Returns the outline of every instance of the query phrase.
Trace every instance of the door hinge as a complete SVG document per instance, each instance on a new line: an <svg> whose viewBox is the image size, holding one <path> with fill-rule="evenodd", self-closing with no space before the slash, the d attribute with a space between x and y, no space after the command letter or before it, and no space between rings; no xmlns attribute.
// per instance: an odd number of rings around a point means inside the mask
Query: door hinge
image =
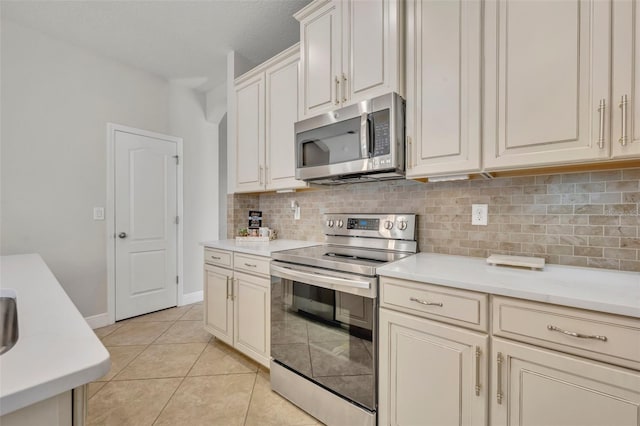
<svg viewBox="0 0 640 426"><path fill-rule="evenodd" d="M176 284L179 284L179 276L176 276Z"/></svg>
<svg viewBox="0 0 640 426"><path fill-rule="evenodd" d="M179 224L180 222L180 217L178 216L176 216L175 220L175 224Z"/></svg>
<svg viewBox="0 0 640 426"><path fill-rule="evenodd" d="M176 159L176 165L180 164L180 159L178 155L176 155L172 156Z"/></svg>

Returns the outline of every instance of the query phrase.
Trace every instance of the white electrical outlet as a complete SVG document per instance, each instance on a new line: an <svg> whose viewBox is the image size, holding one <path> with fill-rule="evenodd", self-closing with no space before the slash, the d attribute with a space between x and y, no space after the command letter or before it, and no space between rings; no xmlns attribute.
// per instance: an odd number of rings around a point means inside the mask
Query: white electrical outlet
<svg viewBox="0 0 640 426"><path fill-rule="evenodd" d="M488 223L488 204L472 204L472 225L481 225L486 226Z"/></svg>

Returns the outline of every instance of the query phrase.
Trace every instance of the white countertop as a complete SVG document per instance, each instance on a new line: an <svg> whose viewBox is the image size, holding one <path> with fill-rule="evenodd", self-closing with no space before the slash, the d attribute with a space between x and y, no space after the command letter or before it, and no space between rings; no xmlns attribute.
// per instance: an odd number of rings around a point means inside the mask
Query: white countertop
<svg viewBox="0 0 640 426"><path fill-rule="evenodd" d="M277 239L267 242L238 242L234 239L229 239L225 240L218 240L202 242L201 244L207 247L255 255L261 256L270 257L273 252L312 246L324 244L321 242Z"/></svg>
<svg viewBox="0 0 640 426"><path fill-rule="evenodd" d="M14 289L17 294L17 306L19 337L15 346L0 356L0 416L100 378L110 370L109 354L58 282L40 256L36 254L28 255L4 256L0 257L0 287Z"/></svg>
<svg viewBox="0 0 640 426"><path fill-rule="evenodd" d="M427 253L420 253L376 269L380 275L494 294L629 316L640 318L640 273L547 264L542 271L487 265L485 258L478 258Z"/></svg>

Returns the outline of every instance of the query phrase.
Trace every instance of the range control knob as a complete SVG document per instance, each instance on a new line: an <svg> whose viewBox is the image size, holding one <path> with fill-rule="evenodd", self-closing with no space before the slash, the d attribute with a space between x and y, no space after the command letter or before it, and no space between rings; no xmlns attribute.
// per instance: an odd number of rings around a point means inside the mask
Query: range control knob
<svg viewBox="0 0 640 426"><path fill-rule="evenodd" d="M334 226L334 221L333 219L329 219L328 221L327 219L327 225L330 229L331 228Z"/></svg>
<svg viewBox="0 0 640 426"><path fill-rule="evenodd" d="M340 228L341 228L345 225L344 224L343 220L338 220L337 222L337 226Z"/></svg>
<svg viewBox="0 0 640 426"><path fill-rule="evenodd" d="M393 223L392 221L387 221L389 220L385 221L384 226L385 229L390 230L392 229L394 224Z"/></svg>
<svg viewBox="0 0 640 426"><path fill-rule="evenodd" d="M407 221L402 220L398 222L398 229L400 229L402 231L406 230L408 225L407 226Z"/></svg>

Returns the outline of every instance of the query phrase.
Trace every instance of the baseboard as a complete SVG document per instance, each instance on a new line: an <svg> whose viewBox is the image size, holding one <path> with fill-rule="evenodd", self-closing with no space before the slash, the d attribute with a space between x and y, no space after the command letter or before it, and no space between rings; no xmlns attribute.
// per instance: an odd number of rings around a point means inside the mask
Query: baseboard
<svg viewBox="0 0 640 426"><path fill-rule="evenodd" d="M188 293L182 295L182 301L181 305L186 305L195 303L199 302L203 300L203 291L198 291L194 292Z"/></svg>
<svg viewBox="0 0 640 426"><path fill-rule="evenodd" d="M84 317L89 326L93 329L100 328L111 324L108 313L104 313L100 314L88 317Z"/></svg>

